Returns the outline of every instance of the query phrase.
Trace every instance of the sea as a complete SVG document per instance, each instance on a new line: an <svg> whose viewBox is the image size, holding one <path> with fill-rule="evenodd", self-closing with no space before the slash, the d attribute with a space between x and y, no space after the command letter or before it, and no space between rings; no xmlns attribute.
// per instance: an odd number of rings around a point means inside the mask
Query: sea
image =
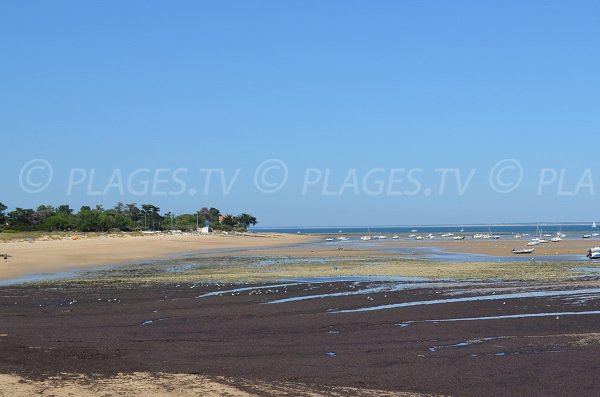
<svg viewBox="0 0 600 397"><path fill-rule="evenodd" d="M561 224L490 224L468 225L413 225L391 226L339 226L317 227L256 227L251 230L258 232L317 234L328 235L332 234L373 235L390 235L395 234L400 235L415 234L444 234L448 233L469 235L483 233L490 233L496 235L505 235L528 234L532 236L542 234L549 234L554 235L560 232L572 237L580 237L585 234L600 233L600 228L594 228L592 223L565 223Z"/></svg>

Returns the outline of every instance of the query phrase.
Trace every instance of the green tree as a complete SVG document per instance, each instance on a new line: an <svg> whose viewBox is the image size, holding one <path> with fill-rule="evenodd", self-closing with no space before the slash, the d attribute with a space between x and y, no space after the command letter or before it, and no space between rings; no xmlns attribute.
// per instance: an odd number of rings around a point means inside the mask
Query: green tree
<svg viewBox="0 0 600 397"><path fill-rule="evenodd" d="M246 229L251 226L253 226L257 224L257 219L253 216L249 214L243 213L237 217L237 221L239 225Z"/></svg>
<svg viewBox="0 0 600 397"><path fill-rule="evenodd" d="M33 230L34 228L33 218L34 212L32 209L25 209L18 207L13 211L8 214L8 220L9 224L12 229L21 230Z"/></svg>
<svg viewBox="0 0 600 397"><path fill-rule="evenodd" d="M233 228L237 224L237 220L233 215L229 214L227 215L225 215L223 220L222 223L224 225L229 226Z"/></svg>
<svg viewBox="0 0 600 397"><path fill-rule="evenodd" d="M131 221L134 229L137 228L138 222L141 218L141 212L139 208L137 207L136 203L131 203L126 205L126 211L127 215Z"/></svg>
<svg viewBox="0 0 600 397"><path fill-rule="evenodd" d="M5 225L6 221L6 216L5 212L8 208L7 206L0 202L0 229Z"/></svg>

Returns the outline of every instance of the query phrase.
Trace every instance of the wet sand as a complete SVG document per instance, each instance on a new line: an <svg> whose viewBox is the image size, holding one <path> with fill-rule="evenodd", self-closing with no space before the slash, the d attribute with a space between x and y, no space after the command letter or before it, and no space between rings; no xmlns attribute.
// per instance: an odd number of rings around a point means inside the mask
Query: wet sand
<svg viewBox="0 0 600 397"><path fill-rule="evenodd" d="M395 249L402 249L407 250L432 248L447 252L505 257L538 257L562 255L578 255L584 257L589 248L600 246L600 241L595 239L585 240L565 240L555 243L547 243L536 245L533 253L525 255L516 255L512 253L512 249L527 248L527 240L504 237L498 240L468 239L458 241L443 239L422 240L404 239L395 240L391 239L367 241L325 242L321 239L317 244L311 244L309 248L300 246L285 250L288 255L301 256L318 256L326 252L331 256L339 257L378 253L382 255L398 255L386 250ZM256 255L268 255L274 253L271 251L263 251L257 250Z"/></svg>
<svg viewBox="0 0 600 397"><path fill-rule="evenodd" d="M278 396L288 392L294 395L386 395L383 391L413 395L488 396L571 396L594 395L600 388L598 377L600 346L600 318L598 314L448 322L426 321L472 317L540 313L591 312L600 310L597 294L571 294L421 305L366 312L340 312L385 304L427 301L530 291L569 291L575 288L597 291L600 285L596 279L579 283L549 283L447 282L431 285L428 281L411 289L356 291L385 285L374 282L354 282L292 283L286 286L242 285L243 291L228 291L240 285L171 284L126 286L68 283L52 286L20 286L0 288L0 373L12 374L9 379L25 378L33 388L55 375L54 387L63 391L64 382L73 382L65 373L91 377L89 383L98 389L106 379L117 379L124 374L136 377L146 388L184 373L202 377L184 384L184 389L200 388L206 379L251 395ZM337 295L276 304L264 304L279 299L337 293ZM10 382L1 377L0 392L8 393ZM143 382L145 374L158 374L155 382Z"/></svg>
<svg viewBox="0 0 600 397"><path fill-rule="evenodd" d="M114 264L153 259L159 259L178 254L193 252L204 252L216 250L229 250L267 248L290 245L310 241L315 238L288 234L273 234L257 233L250 235L155 235L139 236L107 235L103 237L88 238L84 235L78 235L75 240L69 238L58 240L27 242L8 242L0 243L0 254L10 254L9 260L0 260L0 280L12 279L33 273L57 272L93 266Z"/></svg>
<svg viewBox="0 0 600 397"><path fill-rule="evenodd" d="M164 258L175 255L190 253L201 253L210 254L216 252L224 256L239 255L305 257L360 258L377 257L397 257L401 255L393 250L413 250L433 248L452 253L479 254L490 256L491 263L494 257L513 257L517 260L528 258L542 258L546 256L567 255L584 257L588 248L600 245L598 240L567 240L557 243L538 244L534 253L522 256L512 254L511 249L525 246L526 241L505 238L498 240L481 240L467 239L459 241L447 240L382 240L371 242L358 241L325 243L322 236L316 236L285 234L258 234L238 236L213 235L208 236L168 235L131 236L121 237L110 236L87 238L83 235L76 240L67 239L29 242L8 242L0 243L0 254L6 253L10 255L9 260L0 260L0 281L22 277L28 274L58 272L94 266L127 263Z"/></svg>

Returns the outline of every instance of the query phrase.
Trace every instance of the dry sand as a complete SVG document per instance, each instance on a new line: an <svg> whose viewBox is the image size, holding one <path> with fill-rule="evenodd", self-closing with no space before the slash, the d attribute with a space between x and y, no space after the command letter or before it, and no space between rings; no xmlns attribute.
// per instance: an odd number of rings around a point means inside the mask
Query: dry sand
<svg viewBox="0 0 600 397"><path fill-rule="evenodd" d="M82 267L125 263L138 260L159 259L182 253L199 251L266 248L296 244L311 241L312 237L289 234L254 234L252 235L169 235L125 236L120 237L110 236L87 238L80 236L75 240L69 239L27 242L12 242L0 243L0 254L10 254L8 260L0 259L0 280L14 279L32 273L60 272Z"/></svg>
<svg viewBox="0 0 600 397"><path fill-rule="evenodd" d="M286 382L264 382L257 380L245 381L241 379L232 379L224 377L208 377L190 374L153 374L136 372L131 374L121 374L115 377L94 379L81 375L66 376L59 378L51 378L41 381L28 380L16 375L0 374L0 397L27 397L35 395L61 397L84 396L150 396L163 397L176 395L181 397L194 396L219 397L245 397L291 395L310 397L330 396L332 397L349 396L378 397L426 397L431 395L363 389L359 389L348 387L330 387L325 390L308 385L297 384Z"/></svg>

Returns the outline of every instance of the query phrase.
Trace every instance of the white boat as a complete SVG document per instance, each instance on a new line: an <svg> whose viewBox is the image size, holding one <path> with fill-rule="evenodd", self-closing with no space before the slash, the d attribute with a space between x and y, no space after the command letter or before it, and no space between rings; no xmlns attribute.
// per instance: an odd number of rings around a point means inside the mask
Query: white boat
<svg viewBox="0 0 600 397"><path fill-rule="evenodd" d="M596 237L600 236L600 233L592 233L591 235L592 237Z"/></svg>
<svg viewBox="0 0 600 397"><path fill-rule="evenodd" d="M333 238L326 238L325 241L329 241L328 242L336 240Z"/></svg>
<svg viewBox="0 0 600 397"><path fill-rule="evenodd" d="M528 241L527 246L535 246L540 244L541 243L537 240L533 240L529 242Z"/></svg>
<svg viewBox="0 0 600 397"><path fill-rule="evenodd" d="M415 234L411 234L407 237L411 238L415 238L417 236Z"/></svg>
<svg viewBox="0 0 600 397"><path fill-rule="evenodd" d="M492 236L493 239L497 239L496 240L501 238L501 236L497 235Z"/></svg>
<svg viewBox="0 0 600 397"><path fill-rule="evenodd" d="M346 241L351 240L347 237L338 237L337 240L344 241Z"/></svg>
<svg viewBox="0 0 600 397"><path fill-rule="evenodd" d="M589 248L589 252L600 252L600 247L595 247L590 249Z"/></svg>
<svg viewBox="0 0 600 397"><path fill-rule="evenodd" d="M394 239L399 239L399 236L397 235L395 235L391 238Z"/></svg>
<svg viewBox="0 0 600 397"><path fill-rule="evenodd" d="M519 239L523 237L521 234L518 234L514 236L515 239Z"/></svg>
<svg viewBox="0 0 600 397"><path fill-rule="evenodd" d="M592 225L592 228L596 228L597 226L595 220Z"/></svg>
<svg viewBox="0 0 600 397"><path fill-rule="evenodd" d="M411 233L415 233L419 230L416 229L413 229L412 228Z"/></svg>
<svg viewBox="0 0 600 397"><path fill-rule="evenodd" d="M514 254L529 254L533 252L534 252L535 248L525 248L521 249L513 249L512 252Z"/></svg>
<svg viewBox="0 0 600 397"><path fill-rule="evenodd" d="M376 238L381 239L386 239L387 237L388 236L381 235Z"/></svg>
<svg viewBox="0 0 600 397"><path fill-rule="evenodd" d="M455 235L452 233L447 233L445 234L444 234L440 237L451 237Z"/></svg>
<svg viewBox="0 0 600 397"><path fill-rule="evenodd" d="M589 239L593 236L590 234L585 234L581 237L584 239Z"/></svg>
<svg viewBox="0 0 600 397"><path fill-rule="evenodd" d="M594 251L588 250L588 252L586 256L590 259L600 259L600 251Z"/></svg>
<svg viewBox="0 0 600 397"><path fill-rule="evenodd" d="M483 235L480 234L476 234L472 237L475 239L479 239L483 238Z"/></svg>
<svg viewBox="0 0 600 397"><path fill-rule="evenodd" d="M465 238L465 236L454 236L453 239L456 240L464 240Z"/></svg>
<svg viewBox="0 0 600 397"><path fill-rule="evenodd" d="M417 236L416 235L415 240L422 240L425 238L422 236Z"/></svg>
<svg viewBox="0 0 600 397"><path fill-rule="evenodd" d="M553 242L558 242L562 241L562 238L561 238L557 236L557 237L552 238L550 241Z"/></svg>

